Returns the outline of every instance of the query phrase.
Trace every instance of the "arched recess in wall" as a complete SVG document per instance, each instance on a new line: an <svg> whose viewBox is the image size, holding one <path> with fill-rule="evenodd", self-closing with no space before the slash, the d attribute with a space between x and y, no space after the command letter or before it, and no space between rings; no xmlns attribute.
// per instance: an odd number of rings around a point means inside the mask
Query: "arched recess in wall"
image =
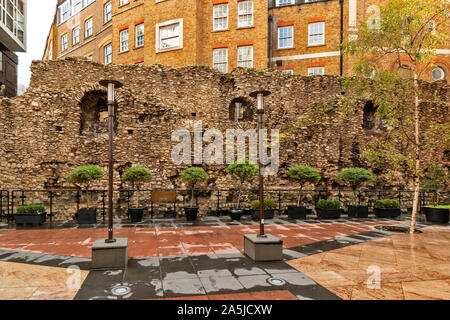
<svg viewBox="0 0 450 320"><path fill-rule="evenodd" d="M107 96L105 91L101 90L86 91L80 102L80 135L85 136L104 134L108 134L108 119ZM114 131L117 131L117 106L115 109L115 116Z"/></svg>
<svg viewBox="0 0 450 320"><path fill-rule="evenodd" d="M248 99L243 97L239 97L232 100L229 106L229 120L237 122L242 121L251 121L253 120L254 108L252 102Z"/></svg>

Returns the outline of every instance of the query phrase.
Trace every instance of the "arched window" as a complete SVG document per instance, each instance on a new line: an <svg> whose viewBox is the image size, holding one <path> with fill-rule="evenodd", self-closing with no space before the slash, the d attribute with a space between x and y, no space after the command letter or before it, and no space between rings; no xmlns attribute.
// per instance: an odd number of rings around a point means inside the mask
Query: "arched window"
<svg viewBox="0 0 450 320"><path fill-rule="evenodd" d="M92 91L86 92L84 96L80 102L80 109L81 113L80 118L80 134L83 135L102 134L108 132L108 126L107 122L108 118L107 99L106 92L99 90ZM117 123L115 123L114 129L116 129Z"/></svg>
<svg viewBox="0 0 450 320"><path fill-rule="evenodd" d="M253 119L253 107L251 101L245 98L237 98L232 100L229 107L229 120L238 122L243 121L252 121Z"/></svg>
<svg viewBox="0 0 450 320"><path fill-rule="evenodd" d="M434 66L431 70L431 78L433 81L446 80L447 77L447 73L444 67L440 66Z"/></svg>

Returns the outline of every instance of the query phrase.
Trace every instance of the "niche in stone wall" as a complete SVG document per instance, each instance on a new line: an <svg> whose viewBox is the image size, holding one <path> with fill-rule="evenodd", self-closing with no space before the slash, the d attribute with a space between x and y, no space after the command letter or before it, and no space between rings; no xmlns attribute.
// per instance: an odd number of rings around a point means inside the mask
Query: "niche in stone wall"
<svg viewBox="0 0 450 320"><path fill-rule="evenodd" d="M249 99L245 98L236 98L231 101L231 102L229 106L229 120L237 122L244 121L251 121L253 120L253 116L254 110L252 102Z"/></svg>
<svg viewBox="0 0 450 320"><path fill-rule="evenodd" d="M368 130L381 130L385 129L384 127L383 120L376 117L376 108L373 102L369 100L365 104L363 110L363 123L362 125L363 129Z"/></svg>
<svg viewBox="0 0 450 320"><path fill-rule="evenodd" d="M80 118L80 135L89 135L108 134L108 118L107 97L106 92L99 90L95 90L93 91L86 92L80 103L80 109L81 113ZM117 106L114 111L116 112L115 117L114 129L116 132L117 126Z"/></svg>

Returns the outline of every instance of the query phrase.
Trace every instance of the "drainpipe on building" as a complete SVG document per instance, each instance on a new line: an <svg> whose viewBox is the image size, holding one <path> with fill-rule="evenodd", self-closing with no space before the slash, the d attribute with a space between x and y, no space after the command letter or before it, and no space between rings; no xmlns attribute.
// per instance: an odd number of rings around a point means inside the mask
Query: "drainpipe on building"
<svg viewBox="0 0 450 320"><path fill-rule="evenodd" d="M268 64L268 68L271 68L272 60L272 31L273 17L274 16L270 15L268 17Z"/></svg>
<svg viewBox="0 0 450 320"><path fill-rule="evenodd" d="M340 25L340 45L342 46L344 39L344 0L339 0L340 2L340 9L341 11L340 16L341 20ZM343 74L343 56L342 47L340 47L340 75L342 78Z"/></svg>

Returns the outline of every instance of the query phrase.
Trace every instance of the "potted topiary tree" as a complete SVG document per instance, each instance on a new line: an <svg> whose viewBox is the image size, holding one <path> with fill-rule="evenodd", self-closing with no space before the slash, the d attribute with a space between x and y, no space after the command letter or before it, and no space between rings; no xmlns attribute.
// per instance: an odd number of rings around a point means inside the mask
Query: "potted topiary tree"
<svg viewBox="0 0 450 320"><path fill-rule="evenodd" d="M184 206L187 221L192 221L196 220L199 209L199 207L194 205L194 191L195 185L206 180L208 176L204 169L197 167L191 167L183 170L181 174L180 182L188 184L188 185L191 190L191 194L190 207Z"/></svg>
<svg viewBox="0 0 450 320"><path fill-rule="evenodd" d="M251 183L253 181L253 177L257 174L259 169L257 165L253 163L248 159L242 159L232 164L227 167L227 171L233 179L239 180L238 188L237 207L235 208L230 208L229 212L231 219L235 220L239 220L243 212L243 211L240 207L241 194L243 185L247 182Z"/></svg>
<svg viewBox="0 0 450 320"><path fill-rule="evenodd" d="M299 184L299 189L297 195L297 206L288 206L288 219L306 219L306 207L300 205L301 203L302 192L304 187L307 183L315 184L320 181L321 177L320 173L314 168L306 165L298 165L289 169L288 176Z"/></svg>
<svg viewBox="0 0 450 320"><path fill-rule="evenodd" d="M348 216L354 218L368 218L368 206L356 205L356 201L357 197L356 194L356 190L362 186L365 183L374 181L374 177L373 173L363 168L348 168L340 172L337 176L337 180L345 181L349 183L353 191L353 204L348 206Z"/></svg>
<svg viewBox="0 0 450 320"><path fill-rule="evenodd" d="M443 186L444 181L449 178L445 173L444 168L440 165L434 164L426 170L423 177L421 181L421 188L423 192L429 192L433 194L432 200L433 204L432 206L425 206L423 209L426 216L426 220L432 222L445 223L449 223L449 215L450 205L439 205L439 191Z"/></svg>
<svg viewBox="0 0 450 320"><path fill-rule="evenodd" d="M148 168L141 166L134 166L129 168L123 173L122 177L122 181L130 183L132 188L136 188L137 192L136 199L136 206L134 207L128 208L128 213L131 222L141 222L143 216L144 208L139 207L139 194L143 183L151 179L153 176L152 172Z"/></svg>
<svg viewBox="0 0 450 320"><path fill-rule="evenodd" d="M275 202L274 200L269 198L265 198L263 202L264 212L264 219L273 219L274 215ZM257 220L259 220L260 216L260 204L259 200L255 200L251 202L252 214L252 219L256 221Z"/></svg>
<svg viewBox="0 0 450 320"><path fill-rule="evenodd" d="M401 215L401 210L399 205L399 201L395 199L386 199L382 200L377 200L375 203L374 213L376 217L383 218L389 217L393 218L397 217Z"/></svg>
<svg viewBox="0 0 450 320"><path fill-rule="evenodd" d="M79 224L96 224L96 219L97 207L90 208L89 189L93 181L101 179L103 176L103 170L99 167L95 165L82 165L72 170L66 179L67 182L72 183L81 188L85 190L86 194L86 208L80 208L77 212L75 216Z"/></svg>
<svg viewBox="0 0 450 320"><path fill-rule="evenodd" d="M332 200L319 199L317 205L315 209L318 217L324 219L336 219L340 218L342 211L341 207L341 203L337 200L331 199Z"/></svg>
<svg viewBox="0 0 450 320"><path fill-rule="evenodd" d="M16 214L14 214L14 219L16 224L43 224L46 220L46 216L45 207L40 204L33 204L31 205L23 206L19 206L17 209Z"/></svg>

